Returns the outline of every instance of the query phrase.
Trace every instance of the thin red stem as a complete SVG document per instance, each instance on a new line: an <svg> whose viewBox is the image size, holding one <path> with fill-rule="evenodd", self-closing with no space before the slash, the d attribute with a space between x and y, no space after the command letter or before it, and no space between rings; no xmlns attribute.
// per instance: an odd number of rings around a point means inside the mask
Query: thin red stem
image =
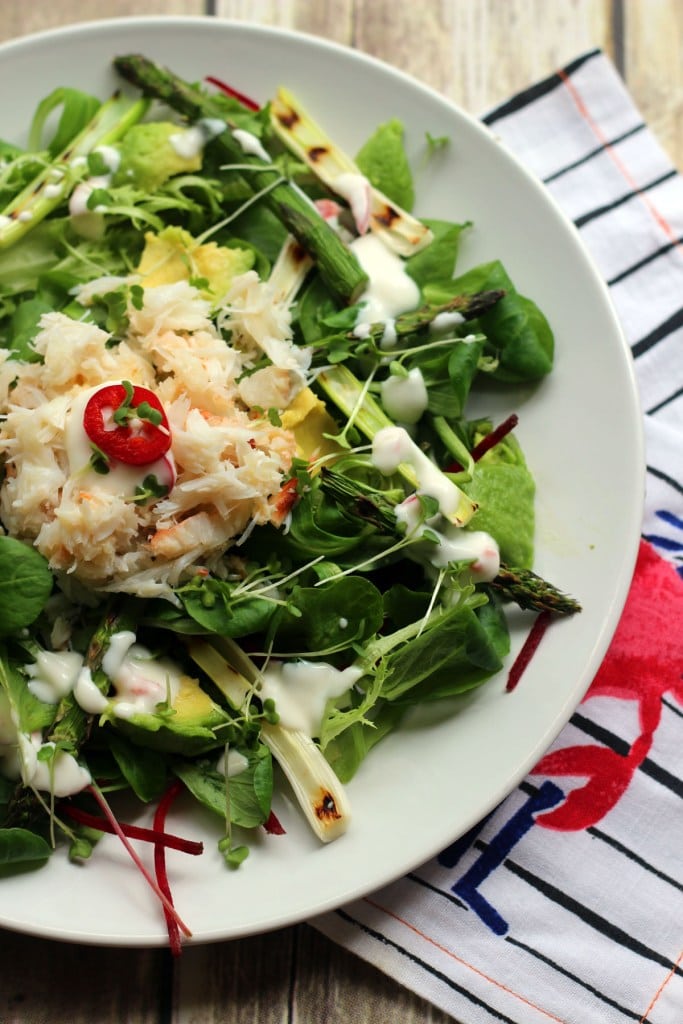
<svg viewBox="0 0 683 1024"><path fill-rule="evenodd" d="M120 830L129 838L149 842L192 855L200 855L203 851L203 843L186 839L169 833L121 822L119 822ZM114 828L106 818L92 814L72 805L62 805L61 809L64 814L83 825L111 834L116 834Z"/></svg>
<svg viewBox="0 0 683 1024"><path fill-rule="evenodd" d="M220 79L213 76L206 76L205 80L229 96L237 100L249 109L255 112L260 109L259 104L246 95L240 92Z"/></svg>
<svg viewBox="0 0 683 1024"><path fill-rule="evenodd" d="M96 785L92 784L86 787L95 799L131 858L149 885L160 900L165 911L173 917L178 927L188 938L193 934L174 909L173 905L154 879L150 874L121 828L104 796Z"/></svg>
<svg viewBox="0 0 683 1024"><path fill-rule="evenodd" d="M481 440L472 450L470 454L475 463L480 460L483 455L497 444L518 425L518 415L513 413L509 416ZM446 467L445 472L454 473L460 472L465 468L455 461Z"/></svg>
<svg viewBox="0 0 683 1024"><path fill-rule="evenodd" d="M268 818L264 824L265 831L269 834L278 835L283 835L287 833L277 817L271 809L271 811Z"/></svg>
<svg viewBox="0 0 683 1024"><path fill-rule="evenodd" d="M510 432L515 428L518 423L518 415L513 413L481 440L470 453L475 463L488 451L497 444Z"/></svg>
<svg viewBox="0 0 683 1024"><path fill-rule="evenodd" d="M169 786L160 800L156 809L153 823L155 831L163 833L167 815L172 804L183 789L181 782L177 778ZM173 900L167 870L165 848L161 843L156 843L154 851L154 866L158 885L173 908ZM169 943L172 955L176 957L182 953L182 945L178 922L175 917L164 905L164 910L169 938Z"/></svg>
<svg viewBox="0 0 683 1024"><path fill-rule="evenodd" d="M539 645L552 619L551 611L542 611L537 616L518 655L510 669L505 691L510 692L515 689L523 673L529 664Z"/></svg>

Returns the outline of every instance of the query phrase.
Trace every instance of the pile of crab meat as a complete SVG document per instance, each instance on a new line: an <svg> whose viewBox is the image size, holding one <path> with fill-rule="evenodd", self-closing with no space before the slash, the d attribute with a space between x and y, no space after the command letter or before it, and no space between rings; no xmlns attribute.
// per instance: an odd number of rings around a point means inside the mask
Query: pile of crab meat
<svg viewBox="0 0 683 1024"><path fill-rule="evenodd" d="M310 352L292 344L289 309L274 301L268 285L250 271L234 279L217 321L205 299L186 281L144 289L141 308L129 308L126 336L115 340L96 325L55 312L43 315L34 344L38 359L23 363L0 351L0 455L5 467L0 495L0 516L5 532L34 544L58 575L75 578L90 587L149 596L170 596L171 588L189 574L214 567L227 548L240 542L255 526L278 521L277 497L296 450L295 437L268 410L285 409L304 386ZM168 439L161 446L145 448L145 439L159 431ZM87 425L99 414L100 444ZM107 395L122 393L125 385L126 402L106 402ZM132 464L127 455L126 438L137 453ZM156 401L144 404L137 399L152 393ZM157 410L151 423L149 407Z"/></svg>

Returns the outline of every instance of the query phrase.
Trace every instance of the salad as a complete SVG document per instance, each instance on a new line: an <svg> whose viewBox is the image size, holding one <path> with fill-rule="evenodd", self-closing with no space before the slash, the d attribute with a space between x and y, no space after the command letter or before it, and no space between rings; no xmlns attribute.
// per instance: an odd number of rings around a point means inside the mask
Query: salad
<svg viewBox="0 0 683 1024"><path fill-rule="evenodd" d="M534 481L514 433L515 415L500 423L467 414L472 388L540 383L553 367L553 332L535 301L519 293L498 259L460 272L457 252L473 226L414 217L414 184L399 119L381 125L352 159L284 87L263 108L215 78L193 85L137 54L113 61L126 88L105 101L63 86L37 107L26 150L0 142L0 524L0 850L3 863L20 869L44 863L60 845L78 862L90 857L103 831L116 831L161 899L174 949L187 929L172 905L163 852L167 846L201 852L164 830L165 814L182 791L216 814L220 847L230 867L245 860L250 830L287 831L270 809L277 763L316 834L326 843L342 835L351 815L344 787L370 750L414 708L462 694L498 674L510 649L505 608L510 601L546 617L576 612L579 604L533 573ZM156 807L153 830L118 822L109 797L120 790ZM150 876L129 842L132 836L154 844L155 877Z"/></svg>

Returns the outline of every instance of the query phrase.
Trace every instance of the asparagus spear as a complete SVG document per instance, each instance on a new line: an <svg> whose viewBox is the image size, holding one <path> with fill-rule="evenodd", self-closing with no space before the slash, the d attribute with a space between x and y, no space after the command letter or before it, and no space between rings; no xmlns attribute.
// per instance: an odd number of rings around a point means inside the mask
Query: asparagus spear
<svg viewBox="0 0 683 1024"><path fill-rule="evenodd" d="M288 181L280 181L263 194L263 202L270 208L313 258L327 284L337 296L350 303L355 302L366 287L368 279L355 257L320 215L307 197ZM169 70L140 55L133 54L118 57L114 61L115 68L124 79L140 88L144 95L161 101L191 120L223 119L224 113L212 97L186 82ZM215 138L215 145L221 148L227 161L255 168L241 172L254 192L263 188L263 171L270 166L259 156L247 154L229 129Z"/></svg>
<svg viewBox="0 0 683 1024"><path fill-rule="evenodd" d="M91 639L84 660L84 667L89 669L94 683L105 696L111 685L110 679L102 670L102 661L113 635L119 631L134 629L136 624L134 616L128 611L121 611L115 605L106 611L100 624ZM73 694L68 694L61 702L53 725L45 740L72 748L70 752L76 757L80 749L90 736L94 719L92 715L84 711L76 701Z"/></svg>
<svg viewBox="0 0 683 1024"><path fill-rule="evenodd" d="M329 468L322 466L320 472L322 489L333 498L344 512L352 518L358 518L374 526L381 532L391 534L398 534L395 505L380 492Z"/></svg>
<svg viewBox="0 0 683 1024"><path fill-rule="evenodd" d="M331 469L323 467L321 471L322 488L337 502L347 515L370 523L382 532L399 535L394 505L378 491L364 486ZM489 585L515 602L523 609L532 609L551 612L560 615L569 615L581 611L581 606L574 598L563 593L531 570L514 568L501 564L498 574Z"/></svg>
<svg viewBox="0 0 683 1024"><path fill-rule="evenodd" d="M563 593L531 570L514 568L502 564L498 574L490 585L518 604L522 609L531 609L563 615L573 614L581 611L581 605L572 597Z"/></svg>
<svg viewBox="0 0 683 1024"><path fill-rule="evenodd" d="M85 157L97 147L115 142L134 124L143 116L149 104L144 100L131 101L129 97L116 93L101 105L94 117L76 138L16 196L11 201L0 214L0 249L6 249L15 243L57 207L66 198L82 174L73 163L79 158Z"/></svg>
<svg viewBox="0 0 683 1024"><path fill-rule="evenodd" d="M428 329L437 321L437 317L455 313L460 314L464 320L472 320L482 315L494 306L506 293L502 290L490 290L469 295L465 294L456 296L444 304L436 305L425 305L415 310L401 314L395 320L394 327L397 339ZM386 328L384 321L369 325L367 335L380 347ZM347 333L350 338L357 337L353 329Z"/></svg>

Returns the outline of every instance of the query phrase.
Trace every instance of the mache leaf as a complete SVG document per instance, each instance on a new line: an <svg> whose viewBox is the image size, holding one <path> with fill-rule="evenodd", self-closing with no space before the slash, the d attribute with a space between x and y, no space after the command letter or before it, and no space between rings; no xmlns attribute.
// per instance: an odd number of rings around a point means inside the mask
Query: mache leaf
<svg viewBox="0 0 683 1024"><path fill-rule="evenodd" d="M0 635L10 635L32 624L43 610L52 590L53 578L46 560L37 550L14 538L7 536L0 536Z"/></svg>

